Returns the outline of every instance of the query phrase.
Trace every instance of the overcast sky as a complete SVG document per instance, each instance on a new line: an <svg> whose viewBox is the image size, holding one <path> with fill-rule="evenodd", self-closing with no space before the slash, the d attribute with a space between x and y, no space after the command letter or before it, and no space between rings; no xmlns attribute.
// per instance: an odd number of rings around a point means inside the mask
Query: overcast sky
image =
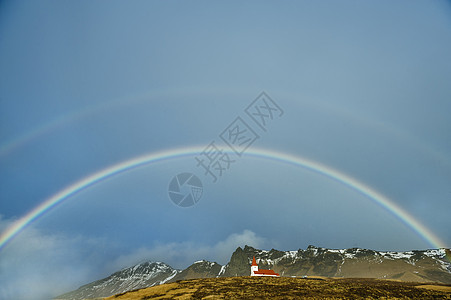
<svg viewBox="0 0 451 300"><path fill-rule="evenodd" d="M165 160L115 176L76 194L29 226L0 252L0 299L46 299L146 259L163 261L177 268L184 268L200 258L225 264L236 247L247 244L265 249L294 250L312 245L333 248L357 247L397 251L429 248L433 246L388 210L342 183L304 168L251 155L251 149L265 149L300 157L337 170L386 196L439 237L446 247L451 247L451 99L451 6L449 1L193 1L189 2L161 1L1 1L0 14L0 231L60 190L85 177L110 166L144 154L192 146L207 147L212 140L221 143L220 135L239 115L260 136L243 156L231 156L236 160L214 184L191 155ZM183 209L171 203L167 191L172 176L186 171L196 174L204 185L203 196L195 206ZM263 131L244 113L247 106L264 90L283 111Z"/></svg>

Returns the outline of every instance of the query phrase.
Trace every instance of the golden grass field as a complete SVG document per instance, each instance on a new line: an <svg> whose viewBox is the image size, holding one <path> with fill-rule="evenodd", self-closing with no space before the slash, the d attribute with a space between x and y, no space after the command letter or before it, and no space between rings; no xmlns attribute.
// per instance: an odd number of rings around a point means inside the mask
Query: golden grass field
<svg viewBox="0 0 451 300"><path fill-rule="evenodd" d="M225 299L451 299L451 285L431 284L424 284L384 280L368 279L338 279L310 278L306 279L283 277L278 278L252 277L229 277L225 278L211 278L184 280L129 292L105 298L109 300L134 299Z"/></svg>

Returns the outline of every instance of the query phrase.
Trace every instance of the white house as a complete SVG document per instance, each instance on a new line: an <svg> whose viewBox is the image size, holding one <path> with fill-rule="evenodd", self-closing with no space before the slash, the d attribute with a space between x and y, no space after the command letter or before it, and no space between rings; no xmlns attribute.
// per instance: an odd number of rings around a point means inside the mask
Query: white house
<svg viewBox="0 0 451 300"><path fill-rule="evenodd" d="M256 262L255 256L254 255L251 267L251 276L265 276L276 277L280 277L280 275L272 270L268 270L262 269L259 270L258 266Z"/></svg>

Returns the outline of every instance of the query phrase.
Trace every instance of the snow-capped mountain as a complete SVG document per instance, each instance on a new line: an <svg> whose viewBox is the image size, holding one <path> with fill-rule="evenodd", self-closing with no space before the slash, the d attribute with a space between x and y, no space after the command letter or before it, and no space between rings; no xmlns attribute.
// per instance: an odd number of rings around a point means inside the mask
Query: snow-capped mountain
<svg viewBox="0 0 451 300"><path fill-rule="evenodd" d="M162 284L174 278L180 271L175 269L164 263L160 262L144 262L129 268L126 268L111 275L105 278L85 285L71 292L55 297L55 299L81 299L90 298L105 297L128 291L152 286Z"/></svg>
<svg viewBox="0 0 451 300"><path fill-rule="evenodd" d="M424 282L433 281L451 284L451 262L445 257L451 253L448 249L418 250L403 252L384 252L357 248L347 249L329 249L310 246L305 250L300 249L296 251L260 250L245 245L244 249L238 248L233 254L229 263L223 267L219 276L250 276L249 266L254 255L261 268L269 268L283 276L316 276L339 277L354 277L392 279L396 279L404 281L413 281Z"/></svg>
<svg viewBox="0 0 451 300"><path fill-rule="evenodd" d="M217 263L203 260L194 263L183 271L174 269L165 263L157 262L148 262L124 269L105 278L83 286L76 290L57 297L54 299L80 299L100 297L105 297L132 290L180 280L202 278L241 276L249 276L252 257L255 256L260 268L273 270L282 276L293 277L315 276L336 277L350 277L392 279L404 281L451 283L451 263L447 257L451 257L451 251L447 249L417 250L402 252L384 252L357 248L345 249L330 249L311 246L304 250L300 249L296 251L260 250L246 245L244 248L238 247L232 255L229 263L223 266Z"/></svg>
<svg viewBox="0 0 451 300"><path fill-rule="evenodd" d="M169 281L171 282L179 280L191 279L202 278L212 278L217 277L222 267L221 265L215 262L211 262L204 260L200 261L197 261L187 268L179 273L172 279Z"/></svg>

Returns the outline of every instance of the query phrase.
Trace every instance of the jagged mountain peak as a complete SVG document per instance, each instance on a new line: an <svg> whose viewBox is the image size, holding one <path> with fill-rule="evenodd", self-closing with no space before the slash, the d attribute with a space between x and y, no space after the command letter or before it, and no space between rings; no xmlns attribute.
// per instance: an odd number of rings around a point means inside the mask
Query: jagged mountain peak
<svg viewBox="0 0 451 300"><path fill-rule="evenodd" d="M234 251L228 263L223 266L215 262L204 260L197 261L183 271L177 270L162 262L145 261L131 267L123 269L105 278L83 286L77 290L58 297L57 299L79 299L109 296L115 294L139 288L186 279L239 276L249 276L252 259L255 255L260 268L269 268L284 276L298 276L353 277L391 279L406 281L451 283L451 263L447 258L451 253L450 249L444 249L415 250L402 252L390 251L378 251L354 247L346 249L332 249L310 245L304 250L282 251L276 249L262 250L245 244L243 248L239 247Z"/></svg>
<svg viewBox="0 0 451 300"><path fill-rule="evenodd" d="M196 261L192 264L216 264L216 262L212 262L207 260L198 260L200 261Z"/></svg>
<svg viewBox="0 0 451 300"><path fill-rule="evenodd" d="M246 252L253 251L257 249L253 247L248 245L245 245L243 249L242 250ZM238 251L236 250L241 249L241 247L239 247L235 250Z"/></svg>
<svg viewBox="0 0 451 300"><path fill-rule="evenodd" d="M125 268L112 274L107 277L82 286L76 290L56 297L55 299L73 299L75 300L89 298L107 297L119 293L160 284L165 283L182 271L174 269L167 264L162 262L145 261L131 267Z"/></svg>
<svg viewBox="0 0 451 300"><path fill-rule="evenodd" d="M163 262L156 261L152 261L148 260L150 261L143 261L134 265L130 267L125 267L118 272L127 271L137 272L136 271L147 269L145 270L152 269L159 270L171 268L172 270L172 267L167 264Z"/></svg>

